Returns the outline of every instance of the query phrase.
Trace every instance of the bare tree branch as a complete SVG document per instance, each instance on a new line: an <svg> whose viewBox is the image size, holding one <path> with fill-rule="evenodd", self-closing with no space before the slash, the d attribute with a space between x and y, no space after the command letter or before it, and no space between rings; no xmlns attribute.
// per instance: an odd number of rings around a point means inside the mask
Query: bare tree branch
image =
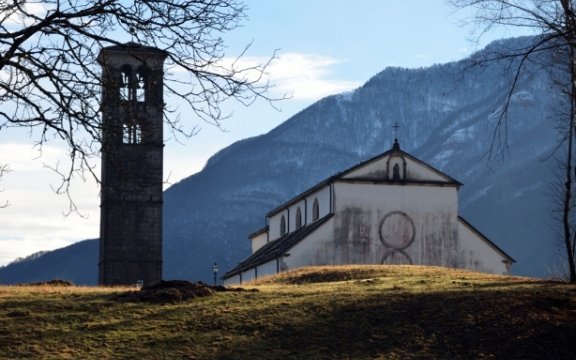
<svg viewBox="0 0 576 360"><path fill-rule="evenodd" d="M96 58L101 48L113 45L124 46L128 38L142 45L152 46L167 52L169 69L165 83L166 94L182 100L190 109L165 108L165 121L174 133L189 137L197 131L198 120L218 126L229 115L222 111L225 101L234 100L248 105L259 99L272 103L277 100L266 95L270 85L262 79L269 62L258 65L241 66L238 57L229 61L222 35L236 28L244 21L246 8L241 0L90 0L7 0L0 3L0 128L27 127L35 137L36 144L41 146L49 141L61 141L68 145L71 163L69 171L62 171L62 184L54 190L69 194L69 185L74 173L89 174L98 178L92 170L91 159L98 154L101 134L100 107L101 77ZM183 120L180 109L188 115Z"/></svg>
<svg viewBox="0 0 576 360"><path fill-rule="evenodd" d="M7 164L0 164L0 182L2 179L10 170ZM2 203L0 203L0 210L1 208L5 208L10 205L9 204L8 200L6 200ZM0 192L3 192L4 190L5 189L0 189Z"/></svg>
<svg viewBox="0 0 576 360"><path fill-rule="evenodd" d="M450 3L457 8L473 8L476 12L475 17L468 21L481 26L481 35L498 26L509 26L527 28L537 31L539 35L531 45L524 49L514 49L508 53L493 54L479 61L481 62L508 59L514 60L513 78L494 131L492 146L490 151L491 155L496 143L501 150L500 141L507 138L507 115L522 72L530 59L541 53L548 54L549 61L544 65L553 77L557 76L556 84L559 96L566 100L560 115L564 126L560 126L562 142L567 153L563 154L562 175L563 180L555 195L556 200L560 205L562 215L558 217L562 227L562 234L570 282L576 283L576 238L574 182L576 181L576 169L574 165L574 146L576 123L576 18L572 0L451 0Z"/></svg>

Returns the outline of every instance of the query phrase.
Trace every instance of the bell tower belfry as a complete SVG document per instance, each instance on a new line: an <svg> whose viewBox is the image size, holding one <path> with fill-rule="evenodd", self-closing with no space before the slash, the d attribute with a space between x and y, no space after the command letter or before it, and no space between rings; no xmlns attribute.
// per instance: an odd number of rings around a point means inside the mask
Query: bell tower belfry
<svg viewBox="0 0 576 360"><path fill-rule="evenodd" d="M158 49L133 43L102 48L97 60L102 67L103 88L101 106L102 115L101 212L100 229L99 284L104 285L119 285L134 284L141 280L146 285L160 281L162 277L162 208L163 162L163 63L168 53Z"/></svg>

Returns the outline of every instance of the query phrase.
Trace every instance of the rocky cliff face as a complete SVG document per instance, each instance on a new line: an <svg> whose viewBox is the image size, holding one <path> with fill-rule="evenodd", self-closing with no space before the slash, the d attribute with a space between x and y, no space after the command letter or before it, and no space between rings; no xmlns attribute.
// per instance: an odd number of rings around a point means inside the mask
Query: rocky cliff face
<svg viewBox="0 0 576 360"><path fill-rule="evenodd" d="M556 111L560 105L548 73L537 61L530 62L520 77L510 101L506 121L498 133L495 128L508 95L513 74L508 60L490 62L480 66L471 66L471 59L419 69L387 68L355 91L325 98L297 114L267 134L238 142L214 155L202 171L170 187L164 195L164 277L210 281L212 263L217 261L224 272L250 253L247 235L265 225L264 216L271 209L329 176L389 149L392 143L392 125L400 124L399 138L403 149L463 183L460 193L460 214L517 260L512 272L523 275L544 276L559 267L560 240L555 231L552 195L557 176L558 141ZM498 48L522 46L531 39L522 38L496 42L471 58L477 59ZM6 276L9 266L0 270L0 281L9 282L14 277ZM95 281L97 253L82 267L93 267ZM49 277L49 265L41 271ZM77 271L70 267L70 275Z"/></svg>

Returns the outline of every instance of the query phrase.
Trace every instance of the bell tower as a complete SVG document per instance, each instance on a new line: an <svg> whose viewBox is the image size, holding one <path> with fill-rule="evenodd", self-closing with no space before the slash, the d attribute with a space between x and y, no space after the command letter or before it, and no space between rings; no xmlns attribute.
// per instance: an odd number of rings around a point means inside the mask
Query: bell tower
<svg viewBox="0 0 576 360"><path fill-rule="evenodd" d="M163 63L168 53L158 49L133 43L102 48L97 60L102 67L103 92L101 104L102 118L101 209L99 267L99 284L104 285L120 285L135 284L140 281L147 285L160 281L162 277L162 210L163 156Z"/></svg>

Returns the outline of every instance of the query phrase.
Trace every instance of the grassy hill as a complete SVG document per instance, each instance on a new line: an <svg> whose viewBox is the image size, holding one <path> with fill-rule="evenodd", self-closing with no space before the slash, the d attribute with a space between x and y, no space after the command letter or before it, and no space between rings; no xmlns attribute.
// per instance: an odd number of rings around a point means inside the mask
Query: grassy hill
<svg viewBox="0 0 576 360"><path fill-rule="evenodd" d="M184 301L155 302L135 301L125 294L135 289L50 286L0 286L0 358L106 359L111 358L174 359L402 359L410 358L469 359L475 358L576 359L576 286L526 278L497 276L431 267L401 266L347 266L306 268L244 285L248 291L225 291Z"/></svg>

